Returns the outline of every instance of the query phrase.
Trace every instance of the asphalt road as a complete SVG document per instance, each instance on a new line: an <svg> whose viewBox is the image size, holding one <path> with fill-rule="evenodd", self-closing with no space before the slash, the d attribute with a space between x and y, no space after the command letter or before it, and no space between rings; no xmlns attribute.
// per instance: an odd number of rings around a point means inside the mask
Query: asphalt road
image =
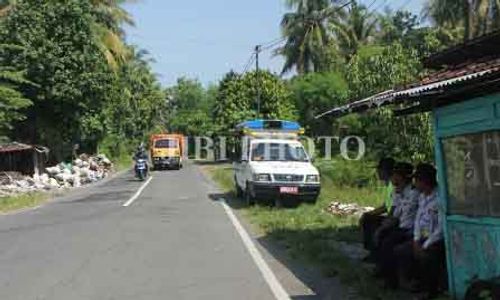
<svg viewBox="0 0 500 300"><path fill-rule="evenodd" d="M196 166L189 166L180 171L155 172L150 183L130 206L122 207L138 190L143 183L135 181L130 173L121 175L99 185L81 189L37 209L9 215L0 216L0 300L18 299L22 300L37 299L64 300L75 299L256 299L276 299L268 282L245 245L222 205L208 196L217 191L201 174Z"/></svg>

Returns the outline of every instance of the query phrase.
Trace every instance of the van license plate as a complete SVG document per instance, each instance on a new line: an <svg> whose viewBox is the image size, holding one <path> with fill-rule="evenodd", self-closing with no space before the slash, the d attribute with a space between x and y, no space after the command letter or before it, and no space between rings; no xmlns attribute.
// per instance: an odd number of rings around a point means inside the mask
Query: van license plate
<svg viewBox="0 0 500 300"><path fill-rule="evenodd" d="M280 193L283 194L298 194L299 190L298 192L298 187L280 187Z"/></svg>

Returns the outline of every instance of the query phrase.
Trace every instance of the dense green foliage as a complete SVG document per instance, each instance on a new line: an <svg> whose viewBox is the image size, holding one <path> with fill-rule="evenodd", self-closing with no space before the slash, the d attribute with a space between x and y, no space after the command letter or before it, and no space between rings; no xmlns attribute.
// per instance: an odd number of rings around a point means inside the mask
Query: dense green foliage
<svg viewBox="0 0 500 300"><path fill-rule="evenodd" d="M327 73L312 73L292 79L289 85L295 105L299 114L299 122L304 125L308 134L316 136L321 135L331 135L334 128L331 121L326 118L315 121L315 116L336 106L343 104L347 101L348 92L349 88L347 83L342 74L335 72L329 72Z"/></svg>
<svg viewBox="0 0 500 300"><path fill-rule="evenodd" d="M23 51L23 48L10 45L0 45L0 138L8 132L8 130L12 128L12 123L16 121L23 120L25 117L21 110L30 106L33 103L20 92L20 87L24 85L29 85L33 84L26 80L25 75L25 71L15 66L8 58L5 52L16 51Z"/></svg>
<svg viewBox="0 0 500 300"><path fill-rule="evenodd" d="M228 133L237 124L243 121L251 118L286 119L295 119L295 109L290 97L290 93L282 79L268 72L261 71L260 73L252 72L239 76L233 73L228 74L220 86L215 111L215 122L218 132L223 133ZM257 112L259 88L260 85L260 114Z"/></svg>
<svg viewBox="0 0 500 300"><path fill-rule="evenodd" d="M212 121L212 114L215 97L216 89L212 87L208 89L204 88L199 81L185 78L180 78L175 86L167 89L168 109L168 127L170 131L183 133L192 136L201 136L212 135L214 128Z"/></svg>
<svg viewBox="0 0 500 300"><path fill-rule="evenodd" d="M3 127L14 128L9 134L17 140L50 146L54 158L61 159L70 155L74 144L80 144L83 150L95 152L99 145L108 145L104 150L111 154L120 155L134 141L142 140L144 135L161 121L161 110L165 96L142 54L127 45L128 59L110 62L110 56L104 51L105 45L102 35L104 28L115 33L115 37L125 46L121 36L120 25L126 18L118 4L123 1L107 1L73 0L55 1L21 0L11 4L6 14L0 21L0 44L10 46L2 48L2 87L15 87L15 93L2 94L2 102L7 103L7 109L16 111L18 115L10 113ZM119 55L118 51L112 50L113 55Z"/></svg>
<svg viewBox="0 0 500 300"><path fill-rule="evenodd" d="M107 99L100 111L92 111L86 114L84 120L85 124L84 131L87 139L93 138L97 141L101 141L101 149L115 157L128 154L131 148L135 147L141 142L146 142L149 134L153 132L163 131L166 120L165 112L166 108L165 95L155 76L151 70L145 57L147 53L129 48L133 56L125 63L120 66L107 94Z"/></svg>
<svg viewBox="0 0 500 300"><path fill-rule="evenodd" d="M26 94L34 103L29 112L33 117L28 119L22 130L36 142L50 145L69 146L65 143L79 139L81 117L89 108L98 107L104 101L103 84L110 80L111 74L106 72L107 66L103 63L99 49L93 39L91 24L92 20L91 5L85 1L45 2L41 3L35 0L26 0L18 3L5 20L1 35L2 43L18 45L26 49L22 52L7 53L17 65L26 70L26 78L39 86L35 89L27 90ZM59 147L53 151L59 153L64 150Z"/></svg>
<svg viewBox="0 0 500 300"><path fill-rule="evenodd" d="M398 118L394 117L391 109L384 108L372 111L359 118L362 124L361 129L357 134L365 137L366 142L373 157L392 155L401 158L418 161L432 160L432 132L430 120L427 114L423 114ZM352 95L357 99L369 96L374 93L383 91L399 84L411 83L422 70L416 51L407 51L399 43L395 43L389 47L384 48L380 54L369 57L356 56L349 64L348 80L350 83Z"/></svg>

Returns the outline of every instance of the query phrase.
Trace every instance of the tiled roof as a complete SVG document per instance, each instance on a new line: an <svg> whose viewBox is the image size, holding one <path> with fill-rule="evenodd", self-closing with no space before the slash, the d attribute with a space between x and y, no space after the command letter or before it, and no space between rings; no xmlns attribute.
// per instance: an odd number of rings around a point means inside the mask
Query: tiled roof
<svg viewBox="0 0 500 300"><path fill-rule="evenodd" d="M474 74L479 73L484 71L488 71L492 72L500 69L500 58L487 58L477 61L467 62L463 63L456 67L445 69L441 71L433 73L423 78L419 85L428 84L434 83L451 79Z"/></svg>

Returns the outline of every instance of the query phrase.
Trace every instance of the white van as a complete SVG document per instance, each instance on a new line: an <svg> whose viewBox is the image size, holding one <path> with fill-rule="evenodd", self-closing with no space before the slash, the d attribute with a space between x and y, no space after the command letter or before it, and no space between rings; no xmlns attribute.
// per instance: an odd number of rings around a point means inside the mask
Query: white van
<svg viewBox="0 0 500 300"><path fill-rule="evenodd" d="M315 203L321 189L319 172L313 165L309 156L297 137L301 131L300 127L296 122L282 121L253 120L238 125L237 130L242 133L236 151L236 160L234 161L235 185L238 196L243 196L249 205L253 204L256 200L271 201L276 205L289 204L292 200L295 205L301 202Z"/></svg>

